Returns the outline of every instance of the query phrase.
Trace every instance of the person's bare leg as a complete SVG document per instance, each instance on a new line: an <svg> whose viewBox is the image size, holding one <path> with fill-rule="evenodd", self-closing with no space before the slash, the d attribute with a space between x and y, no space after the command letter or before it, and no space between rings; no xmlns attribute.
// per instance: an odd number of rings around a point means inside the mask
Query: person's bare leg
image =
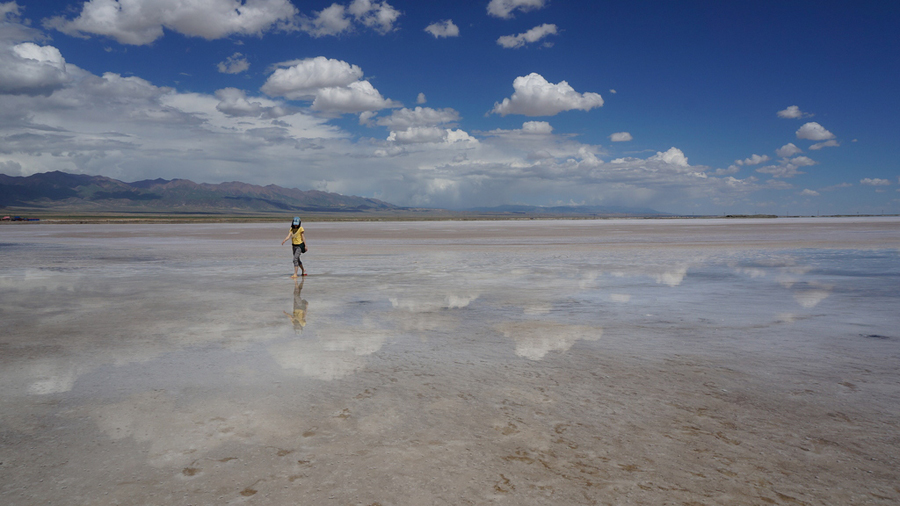
<svg viewBox="0 0 900 506"><path fill-rule="evenodd" d="M295 265L294 268L294 274L290 277L293 278L298 278L298 273L297 275L298 270L298 266Z"/></svg>

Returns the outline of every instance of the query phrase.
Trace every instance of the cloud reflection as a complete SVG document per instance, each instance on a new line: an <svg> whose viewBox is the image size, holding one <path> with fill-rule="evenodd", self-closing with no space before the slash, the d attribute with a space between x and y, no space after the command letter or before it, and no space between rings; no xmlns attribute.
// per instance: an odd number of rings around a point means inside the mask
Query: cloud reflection
<svg viewBox="0 0 900 506"><path fill-rule="evenodd" d="M595 341L600 339L602 335L602 328L598 327L578 325L570 325L544 321L527 320L516 322L506 322L496 325L495 329L502 333L506 338L512 338L515 342L515 355L532 360L540 360L552 351L563 352L567 351L579 340Z"/></svg>

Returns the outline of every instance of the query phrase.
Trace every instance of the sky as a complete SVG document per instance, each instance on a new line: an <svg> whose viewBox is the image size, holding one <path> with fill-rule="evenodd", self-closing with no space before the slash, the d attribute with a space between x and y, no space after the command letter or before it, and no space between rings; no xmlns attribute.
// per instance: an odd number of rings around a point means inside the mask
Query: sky
<svg viewBox="0 0 900 506"><path fill-rule="evenodd" d="M206 183L237 181L378 198L397 205L457 209L508 204L631 206L679 214L768 214L791 215L900 213L900 36L900 2L804 1L651 1L481 0L477 1L349 0L0 0L0 172L15 177L56 170L130 180L183 178Z"/></svg>

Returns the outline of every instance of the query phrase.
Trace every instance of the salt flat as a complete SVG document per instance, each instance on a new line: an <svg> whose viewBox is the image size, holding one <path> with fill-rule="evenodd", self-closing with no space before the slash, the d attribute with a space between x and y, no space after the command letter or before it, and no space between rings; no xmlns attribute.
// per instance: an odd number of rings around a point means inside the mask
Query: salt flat
<svg viewBox="0 0 900 506"><path fill-rule="evenodd" d="M303 260L312 276L294 282L288 246L278 246L288 227L268 224L112 225L9 225L0 227L0 491L3 504L153 505L198 504L895 504L900 502L900 342L900 218L305 223L310 250Z"/></svg>

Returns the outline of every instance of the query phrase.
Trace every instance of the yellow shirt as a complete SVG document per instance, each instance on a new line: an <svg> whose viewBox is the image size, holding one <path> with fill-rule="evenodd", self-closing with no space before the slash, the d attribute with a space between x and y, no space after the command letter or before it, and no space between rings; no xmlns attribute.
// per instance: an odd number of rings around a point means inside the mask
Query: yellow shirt
<svg viewBox="0 0 900 506"><path fill-rule="evenodd" d="M297 245L301 244L303 242L303 238L302 240L304 230L302 226L298 228L298 229L292 236L292 244Z"/></svg>

